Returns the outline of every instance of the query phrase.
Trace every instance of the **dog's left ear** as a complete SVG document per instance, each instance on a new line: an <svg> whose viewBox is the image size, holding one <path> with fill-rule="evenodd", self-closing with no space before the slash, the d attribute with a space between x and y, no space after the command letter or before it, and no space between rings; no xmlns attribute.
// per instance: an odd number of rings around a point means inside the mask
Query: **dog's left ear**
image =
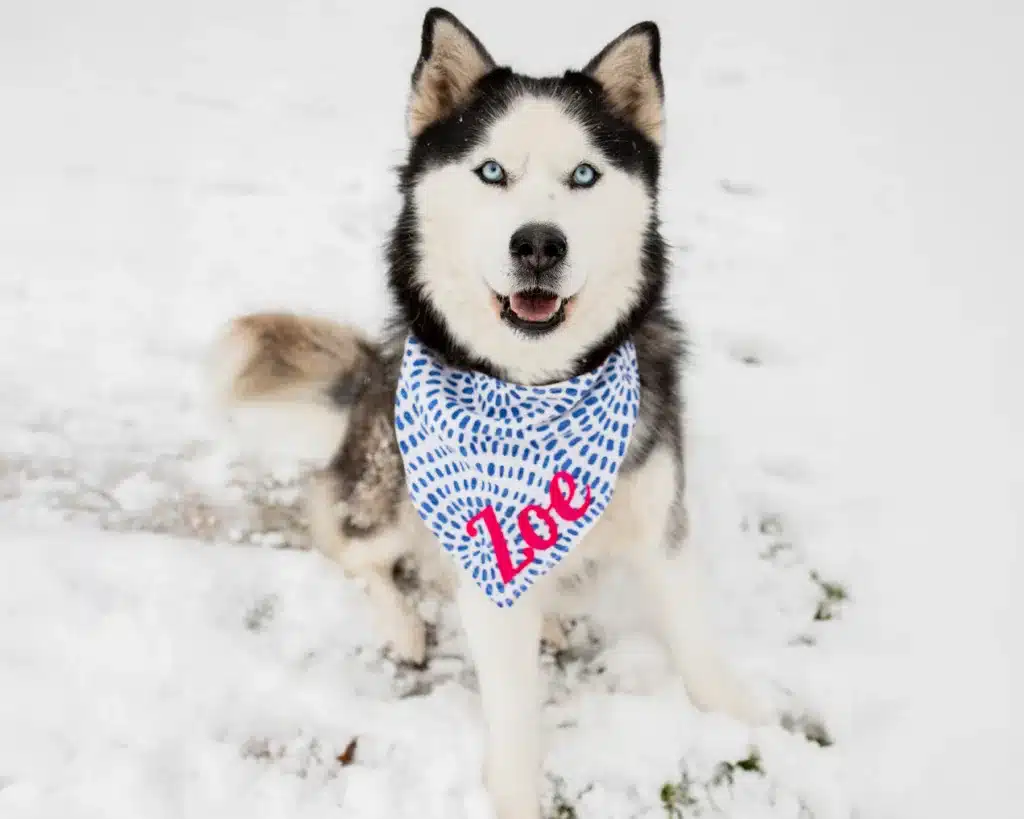
<svg viewBox="0 0 1024 819"><path fill-rule="evenodd" d="M583 71L601 85L611 106L619 116L637 128L657 145L661 146L663 135L663 108L664 92L660 64L660 36L658 26L652 22L643 22L633 26L610 43L586 65Z"/></svg>
<svg viewBox="0 0 1024 819"><path fill-rule="evenodd" d="M494 69L494 61L478 39L455 16L443 9L434 7L426 13L423 24L421 42L421 52L412 77L412 89L408 113L408 130L410 137L415 138L428 126L447 117L468 100L477 81Z"/></svg>

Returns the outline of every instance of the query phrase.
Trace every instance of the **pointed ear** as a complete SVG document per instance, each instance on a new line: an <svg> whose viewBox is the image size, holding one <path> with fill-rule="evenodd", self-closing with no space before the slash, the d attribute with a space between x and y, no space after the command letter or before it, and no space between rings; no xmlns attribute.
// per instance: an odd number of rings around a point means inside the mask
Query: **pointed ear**
<svg viewBox="0 0 1024 819"><path fill-rule="evenodd" d="M423 22L421 52L412 76L412 89L408 113L408 133L414 139L429 125L448 116L468 99L476 82L496 67L493 60L478 40L455 16L441 8L432 8L427 12Z"/></svg>
<svg viewBox="0 0 1024 819"><path fill-rule="evenodd" d="M617 114L642 132L658 145L662 145L663 117L663 84L660 66L660 33L654 22L643 22L633 26L606 46L584 69L584 73L596 80L603 88L608 101Z"/></svg>

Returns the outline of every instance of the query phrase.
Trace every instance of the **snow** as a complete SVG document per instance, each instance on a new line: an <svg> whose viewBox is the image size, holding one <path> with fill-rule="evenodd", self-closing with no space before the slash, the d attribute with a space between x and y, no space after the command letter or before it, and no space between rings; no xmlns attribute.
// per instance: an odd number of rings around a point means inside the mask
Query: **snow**
<svg viewBox="0 0 1024 819"><path fill-rule="evenodd" d="M1019 192L1024 185L1019 5L1012 3L727 3L565 6L528 1L515 11L452 6L496 54L542 72L582 59L642 15L662 24L670 126L663 205L680 272L674 293L692 328L694 364L687 380L693 533L712 570L723 637L749 676L824 718L836 744L826 749L775 728L757 732L691 709L630 601L631 588L613 586L599 615L573 627L569 654L546 658L547 805L561 817L660 817L715 810L736 818L1009 816L1017 802L1023 654L1020 625L1021 376ZM263 306L317 312L375 330L385 315L379 248L396 204L388 169L401 158L403 103L423 9L415 4L363 6L326 1L61 2L0 7L0 553L0 817L240 816L487 817L480 778L480 719L455 613L428 595L422 602L439 639L426 672L398 668L379 652L359 588L306 546L296 464L256 463L226 447L198 388L204 345L221 320ZM735 767L757 749L760 771ZM354 761L338 761L354 738Z"/></svg>

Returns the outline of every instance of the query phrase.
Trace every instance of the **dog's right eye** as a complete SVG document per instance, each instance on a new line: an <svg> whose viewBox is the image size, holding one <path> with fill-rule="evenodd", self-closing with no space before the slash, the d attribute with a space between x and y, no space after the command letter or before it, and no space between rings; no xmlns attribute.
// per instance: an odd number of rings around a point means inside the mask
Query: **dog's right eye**
<svg viewBox="0 0 1024 819"><path fill-rule="evenodd" d="M474 170L480 179L487 184L492 185L504 185L507 179L505 170L499 163L493 160L488 160Z"/></svg>

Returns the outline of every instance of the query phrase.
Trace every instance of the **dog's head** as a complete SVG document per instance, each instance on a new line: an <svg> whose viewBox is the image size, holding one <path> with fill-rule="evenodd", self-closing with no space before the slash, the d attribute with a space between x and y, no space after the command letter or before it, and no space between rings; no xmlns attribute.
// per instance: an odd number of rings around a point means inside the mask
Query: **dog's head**
<svg viewBox="0 0 1024 819"><path fill-rule="evenodd" d="M557 380L595 365L635 327L662 296L666 259L656 211L663 110L659 31L654 23L639 23L608 44L581 70L550 78L530 78L497 65L478 39L450 13L433 8L424 19L421 52L413 74L407 124L412 144L399 183L405 202L390 244L390 284L405 321L422 340L455 362L526 384Z"/></svg>

